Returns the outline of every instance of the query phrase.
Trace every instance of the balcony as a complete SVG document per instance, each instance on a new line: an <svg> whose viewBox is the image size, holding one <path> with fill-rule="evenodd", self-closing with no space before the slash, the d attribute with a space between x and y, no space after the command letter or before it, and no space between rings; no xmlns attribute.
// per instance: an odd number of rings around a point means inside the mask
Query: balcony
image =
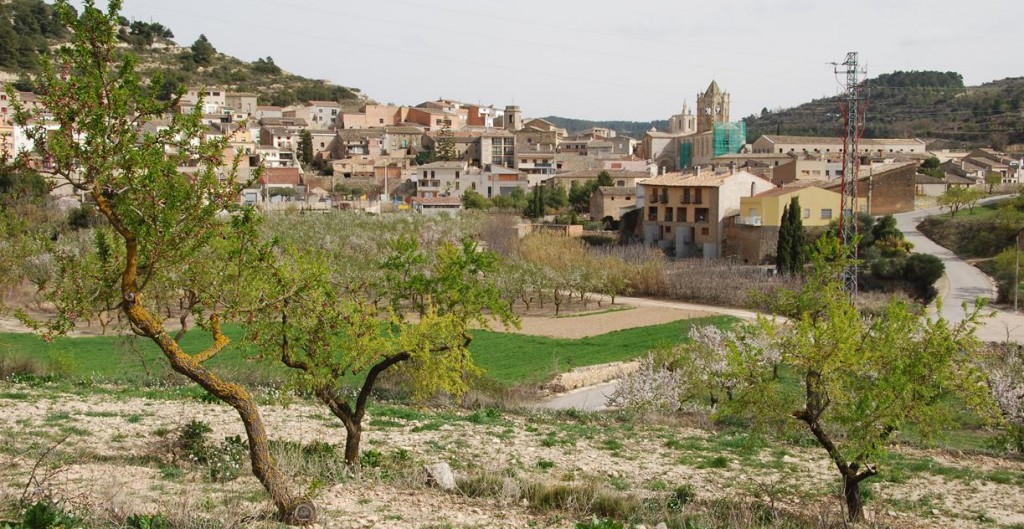
<svg viewBox="0 0 1024 529"><path fill-rule="evenodd" d="M763 226L763 220L761 216L754 216L742 217L743 216L737 218L737 224L743 225L756 226Z"/></svg>

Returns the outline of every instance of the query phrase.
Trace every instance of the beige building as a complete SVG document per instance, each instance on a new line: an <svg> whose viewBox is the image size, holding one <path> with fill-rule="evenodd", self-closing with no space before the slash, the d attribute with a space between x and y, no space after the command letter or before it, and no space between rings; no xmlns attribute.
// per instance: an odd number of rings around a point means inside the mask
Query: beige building
<svg viewBox="0 0 1024 529"><path fill-rule="evenodd" d="M334 128L341 111L341 105L334 101L309 101L300 106L288 109L283 112L283 117L299 118L305 120L308 124L309 128L322 129L330 129Z"/></svg>
<svg viewBox="0 0 1024 529"><path fill-rule="evenodd" d="M844 149L844 139L836 137L793 136L764 135L753 142L752 149L754 153L768 153L783 154L787 153L810 154L821 154L842 153ZM927 152L925 142L919 139L864 139L859 140L858 153L863 155L884 157L899 154L923 154Z"/></svg>
<svg viewBox="0 0 1024 529"><path fill-rule="evenodd" d="M597 188L591 196L590 203L590 220L599 220L609 217L613 220L620 220L623 213L633 210L637 207L637 187L608 187L602 186Z"/></svg>
<svg viewBox="0 0 1024 529"><path fill-rule="evenodd" d="M217 114L222 113L226 105L226 93L223 88L217 87L189 87L179 102L179 108L181 113L188 113L192 111L198 103L201 97L203 104L202 114Z"/></svg>
<svg viewBox="0 0 1024 529"><path fill-rule="evenodd" d="M725 218L739 214L741 200L776 187L771 182L748 172L741 171L736 173L716 174L708 172L687 174L675 172L648 179L640 183L644 200L642 217L645 244L656 244L680 257L702 257L706 259L721 258L725 235Z"/></svg>
<svg viewBox="0 0 1024 529"><path fill-rule="evenodd" d="M361 129L399 125L407 121L408 107L400 107L389 105L367 104L358 112L341 114L338 120L337 127L343 129Z"/></svg>
<svg viewBox="0 0 1024 529"><path fill-rule="evenodd" d="M416 196L424 198L448 196L460 198L464 190L469 188L467 176L468 165L463 161L442 161L419 166L414 174L412 179L416 186Z"/></svg>
<svg viewBox="0 0 1024 529"><path fill-rule="evenodd" d="M258 110L258 97L256 93L238 92L227 92L225 96L225 107L236 113L248 116L257 114Z"/></svg>
<svg viewBox="0 0 1024 529"><path fill-rule="evenodd" d="M582 185L592 181L597 180L598 175L606 170L600 169L592 169L556 174L547 180L546 183L551 186L563 185L567 190L576 185ZM650 171L607 170L613 181L613 187L636 187L640 181L650 178Z"/></svg>

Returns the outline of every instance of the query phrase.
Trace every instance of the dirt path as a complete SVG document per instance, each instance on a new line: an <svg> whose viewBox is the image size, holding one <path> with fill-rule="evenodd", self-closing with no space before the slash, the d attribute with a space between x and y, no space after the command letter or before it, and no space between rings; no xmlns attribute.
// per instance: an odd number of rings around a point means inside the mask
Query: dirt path
<svg viewBox="0 0 1024 529"><path fill-rule="evenodd" d="M526 316L522 318L521 329L508 328L503 326L496 326L494 330L524 334L544 336L556 338L575 339L603 334L614 331L666 323L686 319L714 316L717 312L684 308L650 306L633 303L617 303L610 311L576 314L561 317L545 316Z"/></svg>

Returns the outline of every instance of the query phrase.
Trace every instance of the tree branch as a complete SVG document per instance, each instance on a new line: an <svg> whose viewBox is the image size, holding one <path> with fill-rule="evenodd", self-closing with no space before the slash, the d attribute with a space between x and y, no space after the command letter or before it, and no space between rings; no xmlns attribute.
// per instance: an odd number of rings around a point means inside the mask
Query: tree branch
<svg viewBox="0 0 1024 529"><path fill-rule="evenodd" d="M356 422L361 421L365 411L366 402L380 373L396 364L407 360L411 358L411 353L404 351L388 357L376 364L369 370L356 400L355 415Z"/></svg>
<svg viewBox="0 0 1024 529"><path fill-rule="evenodd" d="M214 342L210 347L198 354L192 357L197 364L201 364L206 361L214 357L226 346L231 342L221 331L220 316L214 313L210 318L210 327L214 338Z"/></svg>

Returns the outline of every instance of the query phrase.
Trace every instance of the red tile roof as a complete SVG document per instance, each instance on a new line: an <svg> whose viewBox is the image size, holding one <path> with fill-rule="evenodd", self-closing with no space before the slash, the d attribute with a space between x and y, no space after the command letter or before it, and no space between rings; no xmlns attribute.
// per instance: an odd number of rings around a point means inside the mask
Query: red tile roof
<svg viewBox="0 0 1024 529"><path fill-rule="evenodd" d="M261 185L290 185L295 186L301 183L299 168L293 167L291 168L266 168L260 178Z"/></svg>

